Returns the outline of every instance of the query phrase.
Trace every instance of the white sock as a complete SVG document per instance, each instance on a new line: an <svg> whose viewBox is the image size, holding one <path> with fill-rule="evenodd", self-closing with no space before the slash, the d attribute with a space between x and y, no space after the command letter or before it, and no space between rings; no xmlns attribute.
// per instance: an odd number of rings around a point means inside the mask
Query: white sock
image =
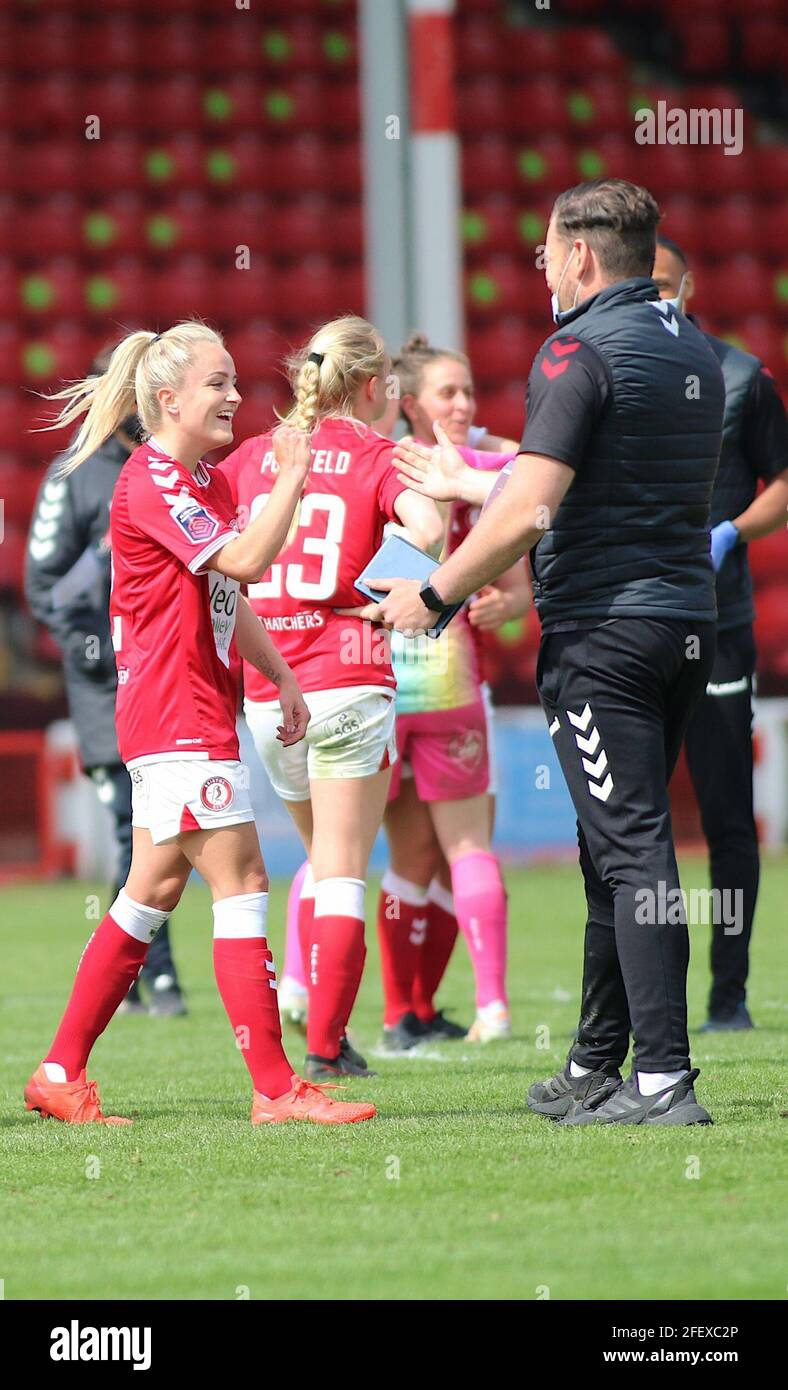
<svg viewBox="0 0 788 1390"><path fill-rule="evenodd" d="M391 869L387 869L384 874L381 885L381 891L385 894L393 896L410 905L419 907L426 906L428 899L428 895L426 890L394 873Z"/></svg>
<svg viewBox="0 0 788 1390"><path fill-rule="evenodd" d="M364 920L365 916L365 881L347 877L334 877L315 882L315 920L327 916L340 916Z"/></svg>
<svg viewBox="0 0 788 1390"><path fill-rule="evenodd" d="M644 1096L651 1096L673 1084L675 1084L688 1074L686 1068L668 1073L645 1073L637 1072L637 1082L640 1093Z"/></svg>
<svg viewBox="0 0 788 1390"><path fill-rule="evenodd" d="M265 938L267 929L268 894L259 892L232 896L213 903L214 938L234 939L243 938Z"/></svg>
<svg viewBox="0 0 788 1390"><path fill-rule="evenodd" d="M61 1083L65 1083L67 1079L65 1068L60 1064L46 1061L43 1065L47 1078L50 1082Z"/></svg>
<svg viewBox="0 0 788 1390"><path fill-rule="evenodd" d="M455 910L454 899L452 891L448 889L435 876L428 887L428 900L434 902L449 914L455 916Z"/></svg>
<svg viewBox="0 0 788 1390"><path fill-rule="evenodd" d="M570 1076L578 1078L589 1074L592 1069L581 1066L572 1060L570 1060Z"/></svg>
<svg viewBox="0 0 788 1390"><path fill-rule="evenodd" d="M152 908L136 902L126 894L125 889L121 888L116 899L109 909L109 913L120 928L135 939L143 943L149 943L165 920L169 917L170 913Z"/></svg>

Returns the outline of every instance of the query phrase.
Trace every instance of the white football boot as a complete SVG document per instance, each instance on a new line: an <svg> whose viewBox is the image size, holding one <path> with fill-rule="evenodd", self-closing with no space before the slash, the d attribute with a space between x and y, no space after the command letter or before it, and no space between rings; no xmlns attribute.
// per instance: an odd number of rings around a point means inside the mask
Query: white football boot
<svg viewBox="0 0 788 1390"><path fill-rule="evenodd" d="M467 1032L467 1040L473 1042L484 1043L492 1041L510 1039L512 1035L510 1015L508 1008L502 1001L496 1000L478 1009L476 1018Z"/></svg>
<svg viewBox="0 0 788 1390"><path fill-rule="evenodd" d="M293 978L284 976L278 984L277 993L280 1016L283 1024L287 1024L305 1034L306 1029L308 1006L308 992L306 988Z"/></svg>

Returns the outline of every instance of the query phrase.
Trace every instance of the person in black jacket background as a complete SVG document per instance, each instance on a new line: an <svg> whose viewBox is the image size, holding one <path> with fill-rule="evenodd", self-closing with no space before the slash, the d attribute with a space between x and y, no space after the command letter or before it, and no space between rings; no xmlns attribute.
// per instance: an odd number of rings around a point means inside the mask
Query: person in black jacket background
<svg viewBox="0 0 788 1390"><path fill-rule="evenodd" d="M715 571L718 614L716 659L707 688L696 707L687 730L684 746L709 848L712 888L742 892L742 931L732 932L720 923L713 923L711 946L711 986L705 1031L750 1029L753 1025L745 1002L750 940L758 890L760 865L753 799L752 701L756 660L753 593L746 545L788 524L788 416L769 371L757 357L708 334L704 335L722 368L726 391L723 444L711 502L711 556ZM662 296L683 312L695 288L685 253L675 242L659 236L653 276ZM759 479L768 484L756 498Z"/></svg>
<svg viewBox="0 0 788 1390"><path fill-rule="evenodd" d="M128 877L132 846L130 777L119 756L115 726L116 667L109 622L110 552L106 542L109 526L109 506L121 468L135 445L138 423L133 416L80 469L65 477L58 476L63 455L58 455L47 470L36 501L27 548L25 590L32 615L48 629L62 651L69 712L75 728L83 770L96 786L97 794L113 815L118 857L113 899ZM142 977L150 992L150 1013L156 1016L183 1014L186 1009L171 951L168 922L164 923L152 942ZM122 1007L127 1012L145 1012L146 1008L136 982ZM106 370L112 348L100 353L90 369L98 375Z"/></svg>

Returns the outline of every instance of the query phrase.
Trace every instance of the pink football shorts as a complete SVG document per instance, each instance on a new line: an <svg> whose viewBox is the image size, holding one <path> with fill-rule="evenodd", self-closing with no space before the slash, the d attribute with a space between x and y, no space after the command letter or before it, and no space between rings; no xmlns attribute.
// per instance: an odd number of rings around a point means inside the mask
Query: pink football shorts
<svg viewBox="0 0 788 1390"><path fill-rule="evenodd" d="M394 800L399 793L402 777L409 775L407 764L415 781L418 798L424 802L460 800L487 793L490 775L486 717L483 702L479 700L452 710L399 714L396 719L398 759L393 770L388 800Z"/></svg>

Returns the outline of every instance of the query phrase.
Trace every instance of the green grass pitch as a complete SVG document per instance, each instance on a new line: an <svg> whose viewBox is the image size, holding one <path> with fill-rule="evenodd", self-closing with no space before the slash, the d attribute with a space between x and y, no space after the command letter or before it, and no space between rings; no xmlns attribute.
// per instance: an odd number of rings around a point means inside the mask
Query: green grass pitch
<svg viewBox="0 0 788 1390"><path fill-rule="evenodd" d="M108 1109L137 1119L130 1129L70 1128L25 1113L21 1097L24 1083L52 1038L86 934L84 883L6 889L0 894L3 972L0 993L1 1094L0 1101L0 1272L6 1299L520 1299L784 1299L788 1278L784 1247L786 1102L780 1095L788 1046L784 937L788 859L765 861L749 998L758 1028L751 1034L693 1038L694 1061L702 1070L698 1093L717 1121L713 1129L561 1129L524 1111L523 1090L563 1060L577 1015L583 911L579 871L571 865L509 870L513 1042L476 1049L461 1042L427 1047L423 1056L376 1059L378 1080L351 1082L346 1095L374 1098L381 1112L376 1122L335 1130L306 1126L250 1128L250 1085L213 983L207 891L190 887L174 920L174 940L191 1009L188 1019L117 1018L99 1042L90 1065ZM369 930L370 956L352 1031L365 1051L379 1045L380 993L374 929ZM472 1017L472 976L460 942L441 997L464 1022ZM694 927L690 987L690 1024L702 1021L707 983L707 932ZM281 961L285 883L272 887L271 940ZM684 863L684 887L705 885L704 862ZM289 1035L290 1056L300 1066L304 1043Z"/></svg>

